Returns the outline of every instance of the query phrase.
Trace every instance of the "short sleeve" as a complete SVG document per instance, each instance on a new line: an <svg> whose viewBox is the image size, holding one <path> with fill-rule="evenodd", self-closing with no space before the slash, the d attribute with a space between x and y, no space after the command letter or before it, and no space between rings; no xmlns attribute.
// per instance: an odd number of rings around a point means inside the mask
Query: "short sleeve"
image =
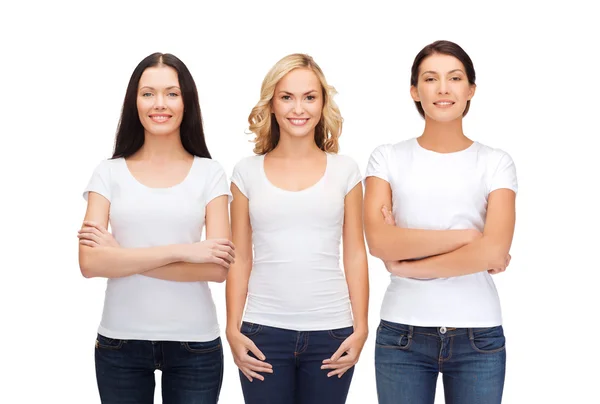
<svg viewBox="0 0 600 404"><path fill-rule="evenodd" d="M244 175L246 170L244 168L245 164L244 164L246 160L242 160L236 164L234 168L232 173L231 182L237 186L237 187L244 196L249 199L248 190L246 182L244 179Z"/></svg>
<svg viewBox="0 0 600 404"><path fill-rule="evenodd" d="M365 178L372 176L380 178L390 183L389 174L388 155L387 151L388 149L388 145L381 145L374 150L370 156L365 174Z"/></svg>
<svg viewBox="0 0 600 404"><path fill-rule="evenodd" d="M364 179L361 173L358 165L354 159L348 158L348 171L347 184L346 195L359 183Z"/></svg>
<svg viewBox="0 0 600 404"><path fill-rule="evenodd" d="M518 185L515 165L510 155L503 151L499 151L501 155L496 166L492 170L492 174L490 180L489 193L497 189L505 188L510 189L517 193L518 189Z"/></svg>
<svg viewBox="0 0 600 404"><path fill-rule="evenodd" d="M104 196L110 203L111 199L111 193L110 180L111 176L110 169L110 165L108 159L98 164L93 173L83 193L83 198L88 201L89 192L94 192Z"/></svg>
<svg viewBox="0 0 600 404"><path fill-rule="evenodd" d="M228 195L228 203L230 203L232 199L232 195L229 188L229 185L225 171L219 163L213 160L212 161L212 166L211 175L208 181L205 192L205 203L208 205L209 202L218 197L224 195Z"/></svg>

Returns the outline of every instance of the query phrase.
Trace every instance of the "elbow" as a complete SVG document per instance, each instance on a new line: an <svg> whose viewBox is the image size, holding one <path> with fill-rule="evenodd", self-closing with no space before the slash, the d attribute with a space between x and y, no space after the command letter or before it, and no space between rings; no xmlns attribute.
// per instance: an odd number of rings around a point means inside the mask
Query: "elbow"
<svg viewBox="0 0 600 404"><path fill-rule="evenodd" d="M226 281L228 273L228 270L224 268L220 268L215 275L213 282L219 283L223 283Z"/></svg>
<svg viewBox="0 0 600 404"><path fill-rule="evenodd" d="M93 265L93 261L89 255L86 251L80 251L79 256L79 266L82 276L87 279L91 278L98 277L97 269L95 265Z"/></svg>

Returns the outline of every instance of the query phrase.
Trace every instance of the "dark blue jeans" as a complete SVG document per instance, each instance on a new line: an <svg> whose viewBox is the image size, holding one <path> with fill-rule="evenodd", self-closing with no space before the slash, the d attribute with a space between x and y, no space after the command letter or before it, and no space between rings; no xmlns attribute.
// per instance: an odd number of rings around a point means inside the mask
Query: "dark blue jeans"
<svg viewBox="0 0 600 404"><path fill-rule="evenodd" d="M353 327L349 327L325 331L306 331L302 332L271 327L244 322L241 328L241 332L252 340L266 357L266 361L273 366L273 374L264 373L264 381L254 379L252 383L239 371L245 404L345 404L353 373L354 367L350 368L340 379L336 376L327 377L329 370L321 370L322 361L332 356L345 339L353 333Z"/></svg>
<svg viewBox="0 0 600 404"><path fill-rule="evenodd" d="M162 398L164 404L214 404L218 401L223 375L223 352L220 338L207 342L187 342L128 340L111 339L98 334L96 343L95 356L96 376L102 404L152 404L154 399L155 381L154 371L158 369L162 371Z"/></svg>
<svg viewBox="0 0 600 404"><path fill-rule="evenodd" d="M506 361L505 340L502 327L476 328L416 327L382 320L377 330L375 356L376 379L379 404L433 404L435 395L438 374L442 372L446 404L501 404L505 375L505 365Z"/></svg>

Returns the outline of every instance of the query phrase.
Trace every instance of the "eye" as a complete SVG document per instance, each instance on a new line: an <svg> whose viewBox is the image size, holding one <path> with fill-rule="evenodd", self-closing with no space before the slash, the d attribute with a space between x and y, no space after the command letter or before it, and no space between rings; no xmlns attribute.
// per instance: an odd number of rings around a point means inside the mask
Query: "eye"
<svg viewBox="0 0 600 404"><path fill-rule="evenodd" d="M291 96L287 95L284 95L280 98L283 100L287 100L285 101L290 100L291 100Z"/></svg>
<svg viewBox="0 0 600 404"><path fill-rule="evenodd" d="M456 76L454 77L452 77L451 80L454 81L460 81L461 79L460 77Z"/></svg>
<svg viewBox="0 0 600 404"><path fill-rule="evenodd" d="M179 95L178 93L173 92L166 94L170 97L178 97Z"/></svg>
<svg viewBox="0 0 600 404"><path fill-rule="evenodd" d="M153 94L149 92L144 92L146 93L142 93L141 96L144 97L149 97L153 95Z"/></svg>
<svg viewBox="0 0 600 404"><path fill-rule="evenodd" d="M308 99L306 100L312 101L316 99L316 96L312 95L308 95L306 98Z"/></svg>
<svg viewBox="0 0 600 404"><path fill-rule="evenodd" d="M433 82L435 79L432 77L428 77L423 81L428 82Z"/></svg>

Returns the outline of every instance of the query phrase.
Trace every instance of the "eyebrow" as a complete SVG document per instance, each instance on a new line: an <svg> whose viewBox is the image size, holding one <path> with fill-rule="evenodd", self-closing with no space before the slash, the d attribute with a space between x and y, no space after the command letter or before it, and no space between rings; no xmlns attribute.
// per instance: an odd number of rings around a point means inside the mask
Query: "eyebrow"
<svg viewBox="0 0 600 404"><path fill-rule="evenodd" d="M165 90L176 89L180 90L181 89L177 86L168 86L170 87L166 87ZM139 90L146 89L154 90L156 89L150 86L144 86L139 88L141 89Z"/></svg>
<svg viewBox="0 0 600 404"><path fill-rule="evenodd" d="M290 95L294 95L293 93L286 91L283 90L279 92L280 94L283 93ZM317 92L317 90L311 90L309 91L304 93L303 95L305 95L315 92Z"/></svg>
<svg viewBox="0 0 600 404"><path fill-rule="evenodd" d="M450 71L446 74L450 74L456 72L460 72L464 74L464 71L461 69L455 69ZM438 74L437 72L433 71L426 71L421 74L421 75L430 74Z"/></svg>

